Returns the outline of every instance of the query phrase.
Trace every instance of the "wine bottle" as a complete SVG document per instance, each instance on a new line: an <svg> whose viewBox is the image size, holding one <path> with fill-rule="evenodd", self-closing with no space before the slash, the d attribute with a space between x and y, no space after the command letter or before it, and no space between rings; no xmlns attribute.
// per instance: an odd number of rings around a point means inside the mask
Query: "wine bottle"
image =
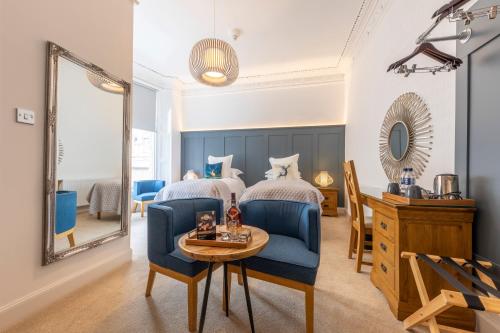
<svg viewBox="0 0 500 333"><path fill-rule="evenodd" d="M236 203L236 198L235 193L231 193L231 207L227 210L226 215L226 219L227 223L232 222L236 222L236 227L241 227L242 223L241 213L239 209L237 208Z"/></svg>

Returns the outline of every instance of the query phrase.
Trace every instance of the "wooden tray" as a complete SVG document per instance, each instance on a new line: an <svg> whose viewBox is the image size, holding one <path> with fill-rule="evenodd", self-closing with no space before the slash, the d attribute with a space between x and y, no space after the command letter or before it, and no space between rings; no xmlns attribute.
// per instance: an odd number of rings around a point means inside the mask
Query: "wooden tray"
<svg viewBox="0 0 500 333"><path fill-rule="evenodd" d="M249 232L249 236L246 241L223 241L221 238L221 234L219 226L217 226L216 239L214 240L198 240L196 234L196 228L188 233L188 236L185 241L185 245L209 246L231 248L236 248L241 249L246 248L251 241L252 238L250 229L242 228L247 232Z"/></svg>
<svg viewBox="0 0 500 333"><path fill-rule="evenodd" d="M393 194L388 192L383 192L383 199L386 200L402 204L410 205L425 206L443 206L466 207L475 207L475 200L471 199L452 200L444 199L415 199Z"/></svg>

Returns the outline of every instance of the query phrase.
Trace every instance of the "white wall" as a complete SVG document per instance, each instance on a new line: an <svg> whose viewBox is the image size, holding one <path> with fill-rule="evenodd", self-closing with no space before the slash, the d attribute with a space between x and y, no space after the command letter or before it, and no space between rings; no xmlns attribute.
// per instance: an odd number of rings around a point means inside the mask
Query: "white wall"
<svg viewBox="0 0 500 333"><path fill-rule="evenodd" d="M27 0L1 0L0 5L0 133L0 150L2 154L0 166L0 199L2 211L0 239L0 330L34 311L39 309L130 259L130 243L128 237L123 238L57 263L42 267L42 259L44 138L46 58L46 41L51 40L124 79L130 82L132 78L132 44L133 2L121 0L88 0L77 4L73 1L59 0L32 1ZM36 122L34 126L15 123L15 107L23 107L35 111Z"/></svg>
<svg viewBox="0 0 500 333"><path fill-rule="evenodd" d="M345 124L344 91L344 81L340 81L321 84L313 84L245 90L236 88L223 93L212 94L208 93L191 94L185 95L183 99L182 122L182 129L186 131L193 130L226 129L276 127L318 125Z"/></svg>
<svg viewBox="0 0 500 333"><path fill-rule="evenodd" d="M385 115L393 101L400 95L406 92L414 92L421 96L427 104L432 115L434 130L434 142L428 167L417 183L427 188L432 188L432 181L435 174L445 172L454 172L455 82L455 73L421 74L412 75L408 78L385 71L390 64L410 54L416 47L415 40L431 23L430 16L443 1L427 0L412 1L408 0L393 0L373 31L364 40L363 45L354 57L350 74L346 79L347 101L346 158L355 160L360 185L382 188L387 186L388 180L382 168L379 158L378 141L380 129ZM455 25L446 21L434 31L433 36L455 34ZM455 55L455 42L435 43L440 50ZM413 60L420 65L433 64L420 56Z"/></svg>

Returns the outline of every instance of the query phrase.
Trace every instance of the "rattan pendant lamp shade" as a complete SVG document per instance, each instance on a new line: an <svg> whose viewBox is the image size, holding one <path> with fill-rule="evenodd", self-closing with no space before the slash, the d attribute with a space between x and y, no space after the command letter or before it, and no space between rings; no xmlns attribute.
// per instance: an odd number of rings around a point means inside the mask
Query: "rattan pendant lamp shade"
<svg viewBox="0 0 500 333"><path fill-rule="evenodd" d="M239 72L239 65L236 53L232 47L226 42L220 39L214 38L202 39L193 46L190 57L189 62L190 71L193 77L200 83L217 87L230 85L237 79ZM214 37L215 35L215 1L214 3Z"/></svg>
<svg viewBox="0 0 500 333"><path fill-rule="evenodd" d="M201 83L212 86L225 86L231 84L237 79L239 72L238 60L234 49L226 42L222 40L214 38L208 38L199 41L194 46L191 52L190 59L190 70L193 77Z"/></svg>

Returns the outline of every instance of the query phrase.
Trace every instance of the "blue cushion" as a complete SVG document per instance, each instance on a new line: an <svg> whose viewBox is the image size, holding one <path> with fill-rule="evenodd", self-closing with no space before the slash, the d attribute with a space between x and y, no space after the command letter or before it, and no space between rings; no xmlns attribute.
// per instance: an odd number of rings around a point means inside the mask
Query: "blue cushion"
<svg viewBox="0 0 500 333"><path fill-rule="evenodd" d="M185 233L195 228L196 224L196 213L200 211L215 211L218 220L223 216L223 203L221 199L207 198L195 198L193 199L179 199L161 202L153 204L148 207L148 257L151 262L161 266L191 277L196 275L209 266L206 262L200 262L183 255L178 246L178 239Z"/></svg>
<svg viewBox="0 0 500 333"><path fill-rule="evenodd" d="M223 163L221 161L220 163L208 164L205 165L204 173L204 177L207 178L221 178L222 170Z"/></svg>
<svg viewBox="0 0 500 333"><path fill-rule="evenodd" d="M208 263L195 260L189 257L185 256L179 248L178 244L178 240L183 235L179 235L174 238L174 243L175 249L167 255L161 257L157 257L154 259L154 263L163 267L166 267L172 270L188 276L193 277L208 267Z"/></svg>
<svg viewBox="0 0 500 333"><path fill-rule="evenodd" d="M250 269L284 278L293 280L311 285L314 285L319 265L320 255L309 250L304 242L299 239L282 235L270 234L270 238L268 244L260 253L255 256L245 259L246 266ZM238 262L229 263L235 266Z"/></svg>
<svg viewBox="0 0 500 333"><path fill-rule="evenodd" d="M143 193L138 195L134 195L133 199L139 201L149 201L154 200L155 196L156 196L157 192L146 192L148 193Z"/></svg>

